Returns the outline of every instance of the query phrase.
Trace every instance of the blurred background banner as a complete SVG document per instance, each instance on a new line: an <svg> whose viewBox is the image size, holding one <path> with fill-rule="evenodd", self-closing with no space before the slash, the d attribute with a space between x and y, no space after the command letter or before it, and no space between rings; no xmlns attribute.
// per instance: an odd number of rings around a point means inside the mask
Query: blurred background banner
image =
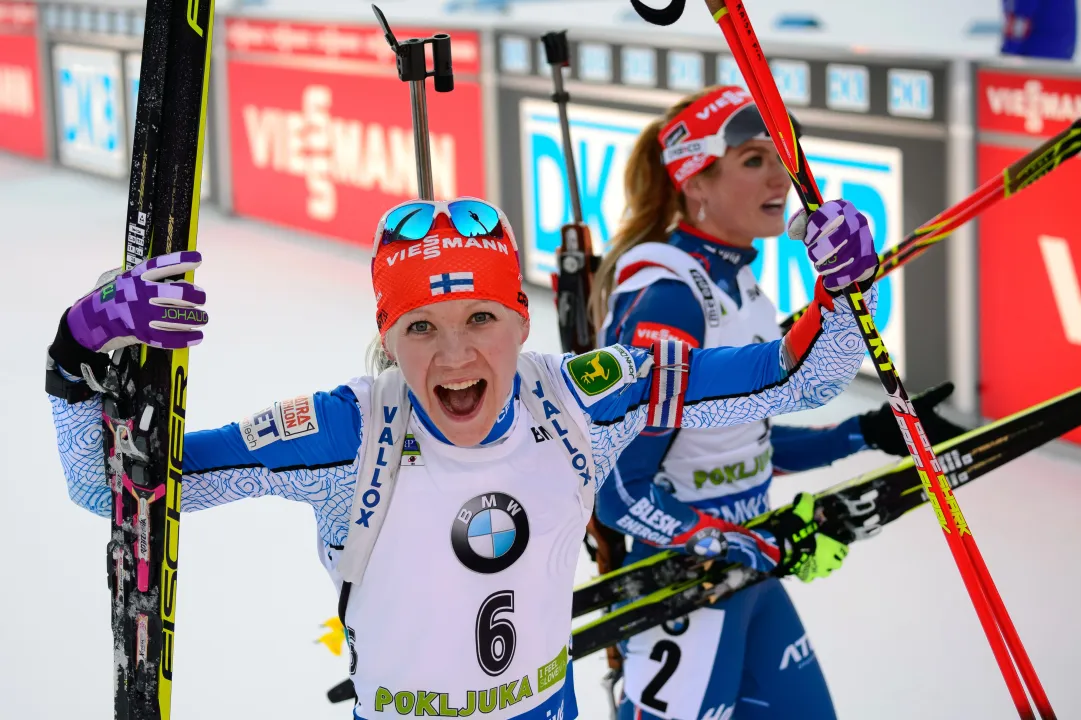
<svg viewBox="0 0 1081 720"><path fill-rule="evenodd" d="M226 23L228 62L228 112L232 205L235 213L360 244L369 244L382 210L417 194L408 86L397 78L393 54L378 27L347 24L321 24L230 18ZM485 194L485 179L478 32L452 31L455 89L450 93L436 93L428 87L434 192L437 198ZM431 36L437 29L394 25L400 39Z"/></svg>
<svg viewBox="0 0 1081 720"><path fill-rule="evenodd" d="M31 3L0 2L0 149L39 159L46 158L44 130L45 124L41 95L42 84L37 33L37 8Z"/></svg>
<svg viewBox="0 0 1081 720"><path fill-rule="evenodd" d="M1053 179L1040 183L982 215L979 226L979 312L981 409L987 417L1001 418L1038 401L1075 387L1081 374L1081 235L1075 211L1081 186L1081 165L1073 161L1056 171ZM1063 73L1064 67L1046 65L1039 68L979 67L976 71L976 99L978 126L978 182L984 181L1081 116L1081 72ZM1081 443L1081 431L1073 431L1066 438Z"/></svg>

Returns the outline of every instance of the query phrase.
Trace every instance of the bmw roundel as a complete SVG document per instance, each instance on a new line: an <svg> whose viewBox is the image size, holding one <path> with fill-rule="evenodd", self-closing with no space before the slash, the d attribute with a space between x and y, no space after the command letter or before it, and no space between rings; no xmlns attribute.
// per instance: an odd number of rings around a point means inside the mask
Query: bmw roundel
<svg viewBox="0 0 1081 720"><path fill-rule="evenodd" d="M512 497L503 493L494 492L476 496L462 505L453 521L451 535L452 548L459 561L469 569L487 575L509 568L523 553L529 541L529 523L524 508Z"/></svg>

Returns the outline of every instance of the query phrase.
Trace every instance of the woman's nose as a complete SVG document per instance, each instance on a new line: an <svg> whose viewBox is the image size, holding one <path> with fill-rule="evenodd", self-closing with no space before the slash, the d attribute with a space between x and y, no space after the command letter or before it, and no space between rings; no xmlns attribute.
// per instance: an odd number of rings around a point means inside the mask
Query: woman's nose
<svg viewBox="0 0 1081 720"><path fill-rule="evenodd" d="M466 333L457 331L440 333L436 355L436 361L445 366L456 367L469 363L476 358L476 352Z"/></svg>

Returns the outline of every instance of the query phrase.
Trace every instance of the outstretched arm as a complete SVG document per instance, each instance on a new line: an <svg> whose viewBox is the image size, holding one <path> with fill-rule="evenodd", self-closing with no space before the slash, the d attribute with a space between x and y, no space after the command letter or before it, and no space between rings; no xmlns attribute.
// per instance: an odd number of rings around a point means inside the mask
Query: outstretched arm
<svg viewBox="0 0 1081 720"><path fill-rule="evenodd" d="M329 393L322 392L278 403L241 421L215 429L186 433L183 463L184 475L181 511L201 510L241 499L271 495L309 504L315 510L324 540L335 545L343 543L351 501L361 436L360 417L351 389L342 386ZM82 507L108 518L113 500L105 477L100 395L83 402L69 403L54 396L51 400L58 447L71 499ZM281 431L283 406L289 411L299 405L307 405L311 413L310 430L287 438ZM259 438L258 431L268 430L267 434Z"/></svg>
<svg viewBox="0 0 1081 720"><path fill-rule="evenodd" d="M351 390L343 385L331 392L282 401L241 421L213 430L185 434L182 510L188 511L211 507L243 498L273 495L307 503L315 509L324 539L337 545L344 541L361 433L360 413ZM105 476L101 396L86 390L81 400L50 397L61 460L71 500L94 513L108 518L113 500ZM78 369L85 364L102 376L107 357L76 344L62 319L60 329L49 354L68 384L86 387Z"/></svg>

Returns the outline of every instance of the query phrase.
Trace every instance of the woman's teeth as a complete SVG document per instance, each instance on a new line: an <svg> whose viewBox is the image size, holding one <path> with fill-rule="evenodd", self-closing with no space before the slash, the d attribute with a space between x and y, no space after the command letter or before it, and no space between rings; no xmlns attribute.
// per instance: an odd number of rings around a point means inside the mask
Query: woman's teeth
<svg viewBox="0 0 1081 720"><path fill-rule="evenodd" d="M479 379L455 383L445 383L440 386L450 390L460 391L458 390L464 390L478 383Z"/></svg>

